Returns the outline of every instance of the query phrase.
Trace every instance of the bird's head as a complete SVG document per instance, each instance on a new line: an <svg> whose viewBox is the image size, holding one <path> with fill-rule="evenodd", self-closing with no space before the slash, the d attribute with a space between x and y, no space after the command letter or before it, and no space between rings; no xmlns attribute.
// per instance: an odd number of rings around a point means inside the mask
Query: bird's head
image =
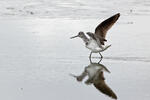
<svg viewBox="0 0 150 100"><path fill-rule="evenodd" d="M83 34L85 33L81 31L78 33L79 34L70 38L72 39L78 37L82 38L86 35Z"/></svg>

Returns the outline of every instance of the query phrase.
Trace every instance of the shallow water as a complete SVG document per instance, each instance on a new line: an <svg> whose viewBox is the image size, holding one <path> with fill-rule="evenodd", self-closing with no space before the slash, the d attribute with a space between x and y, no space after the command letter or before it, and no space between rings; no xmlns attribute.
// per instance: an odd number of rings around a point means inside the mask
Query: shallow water
<svg viewBox="0 0 150 100"><path fill-rule="evenodd" d="M79 75L89 63L88 56L90 52L85 48L81 39L69 40L70 37L77 34L77 32L81 30L86 31L94 31L94 29L101 20L93 19L75 20L58 18L54 19L38 19L40 18L32 19L10 19L4 18L4 20L0 20L0 28L1 26L0 35L1 33L0 42L0 80L0 93L3 100L43 100L60 100L58 99L67 100L79 100L77 99L89 100L93 99L97 100L101 99L106 100L111 99L101 93L92 86L88 86L83 83L79 83L73 78L69 74L71 73ZM112 44L112 46L106 51L102 53L104 57L102 63L112 72L109 74L105 73L106 81L108 84L115 92L120 100L142 100L149 100L150 96L150 86L149 88L150 80L150 74L149 76L150 68L150 46L149 23L146 21L150 18L147 16L121 16L118 22L112 28L107 35L108 44ZM97 54L93 54L93 62L97 61L99 59Z"/></svg>

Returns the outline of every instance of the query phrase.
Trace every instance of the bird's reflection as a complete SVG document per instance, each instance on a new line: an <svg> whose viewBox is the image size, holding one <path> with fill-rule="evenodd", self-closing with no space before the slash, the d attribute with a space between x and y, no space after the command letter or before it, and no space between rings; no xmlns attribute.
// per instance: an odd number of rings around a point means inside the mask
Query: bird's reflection
<svg viewBox="0 0 150 100"><path fill-rule="evenodd" d="M110 97L114 99L117 99L117 97L115 93L113 92L111 88L109 88L109 87L105 82L104 72L106 72L110 73L110 72L103 64L95 63L91 62L88 66L86 66L84 70L81 74L82 75L77 76L72 74L70 75L74 77L78 80L77 81L81 82L87 75L88 77L88 78L85 82L85 84L89 85L92 84L101 92Z"/></svg>

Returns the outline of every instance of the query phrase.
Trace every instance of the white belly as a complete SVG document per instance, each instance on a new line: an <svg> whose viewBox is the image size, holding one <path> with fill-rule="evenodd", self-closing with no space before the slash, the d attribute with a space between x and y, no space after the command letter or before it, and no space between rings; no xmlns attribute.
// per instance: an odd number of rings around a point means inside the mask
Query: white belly
<svg viewBox="0 0 150 100"><path fill-rule="evenodd" d="M104 65L96 63L92 63L86 67L85 70L88 74L89 78L92 78L96 76L94 75L96 75L98 70L100 70L110 73L110 72Z"/></svg>
<svg viewBox="0 0 150 100"><path fill-rule="evenodd" d="M90 78L94 77L97 72L100 68L96 66L91 66L93 67L87 67L86 70L88 74L88 75Z"/></svg>
<svg viewBox="0 0 150 100"><path fill-rule="evenodd" d="M90 49L93 53L97 53L103 50L103 48L100 48L96 41L92 39L92 40L89 41L88 45L86 45L86 48Z"/></svg>

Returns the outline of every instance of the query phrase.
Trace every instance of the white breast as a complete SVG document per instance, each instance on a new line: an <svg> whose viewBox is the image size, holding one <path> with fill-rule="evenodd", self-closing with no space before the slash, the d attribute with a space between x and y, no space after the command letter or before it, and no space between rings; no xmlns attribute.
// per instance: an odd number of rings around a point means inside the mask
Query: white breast
<svg viewBox="0 0 150 100"><path fill-rule="evenodd" d="M94 68L90 67L86 69L88 73L89 77L94 77L94 76L96 73L98 69L95 67L96 68L92 67Z"/></svg>
<svg viewBox="0 0 150 100"><path fill-rule="evenodd" d="M93 65L89 65L86 69L87 72L89 77L91 78L95 76L95 75L99 69L103 69L99 66Z"/></svg>
<svg viewBox="0 0 150 100"><path fill-rule="evenodd" d="M86 45L86 48L90 49L93 53L96 53L102 50L102 48L100 48L96 41L92 39L90 39L88 45Z"/></svg>

